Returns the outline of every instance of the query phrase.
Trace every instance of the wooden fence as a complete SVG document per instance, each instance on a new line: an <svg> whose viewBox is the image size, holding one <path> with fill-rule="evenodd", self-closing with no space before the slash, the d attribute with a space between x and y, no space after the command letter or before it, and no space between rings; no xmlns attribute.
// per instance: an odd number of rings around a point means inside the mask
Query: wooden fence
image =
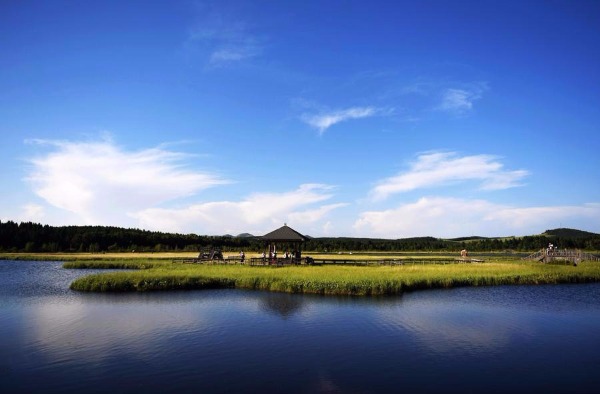
<svg viewBox="0 0 600 394"><path fill-rule="evenodd" d="M478 263L484 262L485 260L469 258L428 258L385 259L364 259L360 260L354 259L333 258L325 259L306 257L300 259L292 258L267 258L257 257L247 258L242 261L239 256L228 256L223 259L216 260L198 259L175 259L172 263L189 263L212 264L247 264L251 266L273 266L312 265L322 266L327 265L356 266L364 266L387 265L391 266L398 265L414 265L437 264Z"/></svg>
<svg viewBox="0 0 600 394"><path fill-rule="evenodd" d="M563 261L576 264L582 261L600 261L600 258L592 254L584 252L578 249L555 249L545 248L547 249L542 249L522 259L525 260L538 261L544 263L560 262Z"/></svg>

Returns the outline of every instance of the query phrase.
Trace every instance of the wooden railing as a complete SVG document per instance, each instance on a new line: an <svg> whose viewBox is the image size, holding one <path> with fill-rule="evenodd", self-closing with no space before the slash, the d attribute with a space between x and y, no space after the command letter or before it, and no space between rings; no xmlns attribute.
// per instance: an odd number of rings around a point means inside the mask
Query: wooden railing
<svg viewBox="0 0 600 394"><path fill-rule="evenodd" d="M561 260L569 261L575 263L582 261L600 261L600 257L594 255L589 253L583 252L577 249L541 249L541 250L530 255L522 259L525 260L533 260L542 262L546 263Z"/></svg>
<svg viewBox="0 0 600 394"><path fill-rule="evenodd" d="M342 265L351 266L386 265L413 265L436 264L475 263L485 262L483 260L468 257L464 258L433 258L382 259L361 259L363 260L337 258L323 259L307 257L299 258L284 258L286 257L270 258L254 257L242 259L238 256L227 256L223 259L218 259L211 260L194 258L184 259L175 259L172 263L190 263L213 264L247 264L253 266L276 266L307 265Z"/></svg>

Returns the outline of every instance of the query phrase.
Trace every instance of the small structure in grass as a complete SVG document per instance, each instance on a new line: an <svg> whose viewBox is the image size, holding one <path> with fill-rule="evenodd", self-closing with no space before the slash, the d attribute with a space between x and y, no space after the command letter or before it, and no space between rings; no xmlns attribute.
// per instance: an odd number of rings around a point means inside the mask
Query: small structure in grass
<svg viewBox="0 0 600 394"><path fill-rule="evenodd" d="M197 258L199 260L206 261L219 260L223 260L223 256L222 252L220 248L207 247L200 251L200 252Z"/></svg>
<svg viewBox="0 0 600 394"><path fill-rule="evenodd" d="M462 249L460 253L461 255L462 256L458 259L456 259L456 261L463 262L475 262L479 263L480 262L484 262L484 260L479 259L475 259L469 256L468 250L466 249Z"/></svg>
<svg viewBox="0 0 600 394"><path fill-rule="evenodd" d="M302 246L309 238L303 235L285 224L283 226L259 238L266 242L263 263L282 265L283 264L300 264L302 257Z"/></svg>

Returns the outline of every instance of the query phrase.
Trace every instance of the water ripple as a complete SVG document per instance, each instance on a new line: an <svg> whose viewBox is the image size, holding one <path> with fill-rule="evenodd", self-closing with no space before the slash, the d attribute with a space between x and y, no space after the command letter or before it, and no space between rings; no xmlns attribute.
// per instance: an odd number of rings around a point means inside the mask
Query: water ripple
<svg viewBox="0 0 600 394"><path fill-rule="evenodd" d="M545 286L512 286L425 291L386 298L330 297L230 290L132 294L84 294L70 291L67 286L77 276L91 272L62 269L59 263L37 262L0 262L0 391L5 392L168 392L284 392L289 393L342 392L357 393L401 391L412 392L434 392L438 390L500 392L586 392L600 384L598 375L600 339L600 284Z"/></svg>

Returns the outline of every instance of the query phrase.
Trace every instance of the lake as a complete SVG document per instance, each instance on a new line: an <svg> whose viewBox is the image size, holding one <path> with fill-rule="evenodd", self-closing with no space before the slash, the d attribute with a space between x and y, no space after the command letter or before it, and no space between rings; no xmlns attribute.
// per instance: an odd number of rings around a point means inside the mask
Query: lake
<svg viewBox="0 0 600 394"><path fill-rule="evenodd" d="M582 393L597 392L600 385L600 284L488 287L425 291L383 298L332 297L233 290L214 290L133 294L85 294L67 289L72 279L96 271L62 269L61 263L0 261L0 391L4 393L68 393L83 392L138 393L192 392L213 393L268 393L507 392Z"/></svg>

